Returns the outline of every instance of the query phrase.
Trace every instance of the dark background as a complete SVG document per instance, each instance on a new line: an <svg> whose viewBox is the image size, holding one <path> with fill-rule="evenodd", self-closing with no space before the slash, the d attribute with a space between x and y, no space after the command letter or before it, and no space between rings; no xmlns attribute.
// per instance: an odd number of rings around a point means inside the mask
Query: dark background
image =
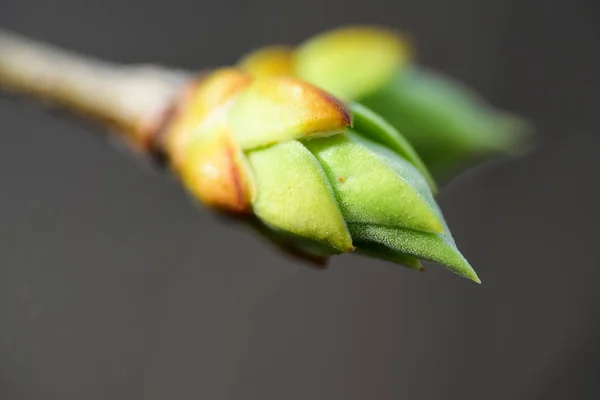
<svg viewBox="0 0 600 400"><path fill-rule="evenodd" d="M189 200L172 180L134 161L90 129L25 102L0 96L0 399L205 399L318 400L347 399L600 399L600 337L599 174L600 4L597 0L395 1L376 0L222 1L146 0L0 0L0 27L79 51L121 62L154 62L191 69L231 63L249 49L275 41L295 43L321 30L348 23L383 23L412 33L422 62L462 78L496 104L529 116L537 126L540 142L536 151L523 159L496 162L466 175L444 190L440 201L459 246L477 270L484 283L478 287L432 264L423 275L378 261L349 256L337 257L327 271L313 271L272 251L269 246L237 225L224 224Z"/></svg>

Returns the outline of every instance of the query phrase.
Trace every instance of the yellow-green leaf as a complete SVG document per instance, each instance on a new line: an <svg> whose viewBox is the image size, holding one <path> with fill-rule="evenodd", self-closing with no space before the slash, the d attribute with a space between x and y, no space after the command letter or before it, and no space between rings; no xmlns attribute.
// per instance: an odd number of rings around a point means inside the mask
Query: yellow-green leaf
<svg viewBox="0 0 600 400"><path fill-rule="evenodd" d="M341 252L353 251L352 241L334 195L333 191L325 174L315 157L299 141L289 141L249 152L248 159L252 169L257 193L253 206L255 214L270 227L330 246Z"/></svg>

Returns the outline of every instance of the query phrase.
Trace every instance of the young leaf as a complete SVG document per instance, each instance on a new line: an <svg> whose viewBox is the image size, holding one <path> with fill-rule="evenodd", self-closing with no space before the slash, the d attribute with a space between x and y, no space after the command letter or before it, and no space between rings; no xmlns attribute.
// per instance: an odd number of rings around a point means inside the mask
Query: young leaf
<svg viewBox="0 0 600 400"><path fill-rule="evenodd" d="M423 269L422 263L418 258L396 251L378 243L355 241L357 248L356 253L371 257L376 258L402 265L408 268L422 271Z"/></svg>
<svg viewBox="0 0 600 400"><path fill-rule="evenodd" d="M458 169L468 162L492 153L511 152L520 148L528 130L527 124L518 117L496 111L470 90L457 82L438 73L419 67L407 66L389 82L371 94L358 100L363 104L376 111L407 138L435 175L448 174L447 168Z"/></svg>
<svg viewBox="0 0 600 400"><path fill-rule="evenodd" d="M293 76L294 48L280 45L274 45L258 49L247 54L240 59L238 66L244 71L255 77L286 76Z"/></svg>
<svg viewBox="0 0 600 400"><path fill-rule="evenodd" d="M346 221L397 227L404 227L435 232L443 232L443 227L437 215L430 205L430 200L413 186L413 182L419 173L409 163L397 156L396 162L403 165L399 168L393 168L389 161L380 154L367 146L367 141L349 133L326 138L305 141L305 145L318 159L327 175L337 197L343 214Z"/></svg>
<svg viewBox="0 0 600 400"><path fill-rule="evenodd" d="M298 47L295 59L295 73L303 79L327 90L333 94L345 100L357 99L375 90L386 83L404 62L412 56L410 46L398 33L390 30L371 27L349 27L326 32L310 39Z"/></svg>
<svg viewBox="0 0 600 400"><path fill-rule="evenodd" d="M360 134L365 137L391 149L407 160L421 172L427 180L433 192L437 192L437 184L428 169L410 143L406 140L402 134L380 116L361 104L355 103L350 103L349 107L352 113L353 119L353 129Z"/></svg>
<svg viewBox="0 0 600 400"><path fill-rule="evenodd" d="M477 283L481 282L474 270L457 248L449 233L441 234L419 231L403 228L396 228L354 223L349 223L348 227L353 237L357 243L368 242L382 245L390 250L422 259L436 262L441 264L451 271Z"/></svg>
<svg viewBox="0 0 600 400"><path fill-rule="evenodd" d="M266 224L275 229L291 233L313 241L325 244L343 252L354 250L351 238L329 182L319 163L311 153L298 141L289 141L249 152L248 159L253 172L257 195L253 206L255 214Z"/></svg>

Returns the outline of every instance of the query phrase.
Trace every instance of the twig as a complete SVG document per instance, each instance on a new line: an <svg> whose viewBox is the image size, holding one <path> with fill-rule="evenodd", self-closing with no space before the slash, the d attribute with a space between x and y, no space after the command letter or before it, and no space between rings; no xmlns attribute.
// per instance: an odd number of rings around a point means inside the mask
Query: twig
<svg viewBox="0 0 600 400"><path fill-rule="evenodd" d="M33 41L16 34L0 30L0 87L11 89L17 92L32 95L50 104L67 107L70 111L100 120L110 128L128 136L135 146L146 147L154 128L160 123L161 117L171 104L177 94L181 92L183 85L192 78L192 74L156 65L139 65L131 66L112 63L67 51L53 46Z"/></svg>

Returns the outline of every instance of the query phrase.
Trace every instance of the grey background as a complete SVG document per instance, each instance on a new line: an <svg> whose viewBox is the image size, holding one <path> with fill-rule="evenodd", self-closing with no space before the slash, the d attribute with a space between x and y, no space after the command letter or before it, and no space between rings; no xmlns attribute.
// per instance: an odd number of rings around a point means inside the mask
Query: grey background
<svg viewBox="0 0 600 400"><path fill-rule="evenodd" d="M286 399L600 399L600 294L598 155L598 94L600 77L600 7L595 0L398 1L318 0L289 1L81 0L0 0L0 26L72 49L121 62L155 62L193 69L234 62L244 51L276 40L293 43L321 30L348 23L379 23L412 32L423 62L462 78L496 104L530 116L537 126L542 141L536 152L523 159L495 162L462 177L443 192L440 201L459 245L485 282L479 287L431 265L423 275L381 262L349 256L337 257L327 271L314 271L283 257L241 227L224 223L191 202L173 181L118 151L96 131L22 101L0 96L0 399Z"/></svg>

